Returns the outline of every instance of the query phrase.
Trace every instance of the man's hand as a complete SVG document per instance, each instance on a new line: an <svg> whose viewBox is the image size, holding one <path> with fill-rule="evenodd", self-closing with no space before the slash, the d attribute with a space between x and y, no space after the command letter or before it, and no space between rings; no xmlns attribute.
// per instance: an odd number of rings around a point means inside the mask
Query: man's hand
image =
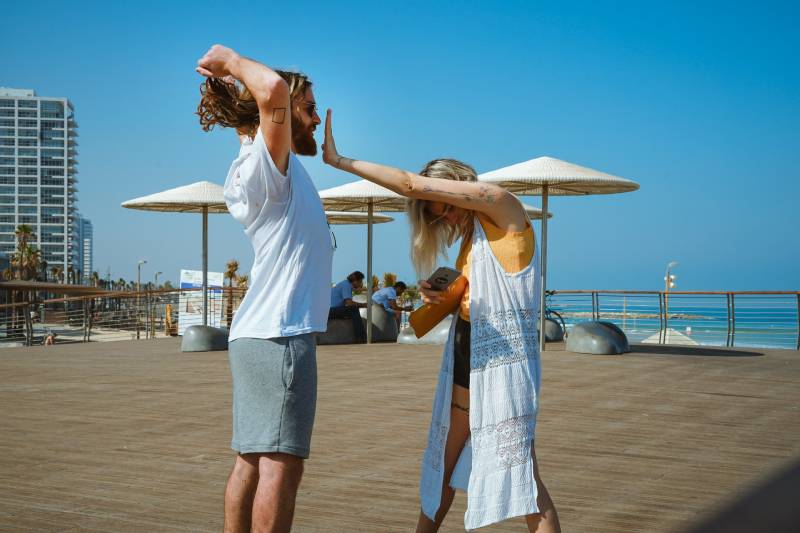
<svg viewBox="0 0 800 533"><path fill-rule="evenodd" d="M206 77L224 77L232 75L231 68L234 63L239 57L237 53L231 49L215 43L206 53L203 57L198 60L198 66L195 71Z"/></svg>
<svg viewBox="0 0 800 533"><path fill-rule="evenodd" d="M341 158L338 153L336 147L332 132L332 109L327 109L323 145L323 160L325 163L335 167L337 166Z"/></svg>
<svg viewBox="0 0 800 533"><path fill-rule="evenodd" d="M428 304L436 304L441 302L443 298L442 295L442 291L439 291L432 289L430 284L425 280L419 280L418 283L419 291L422 297L423 303Z"/></svg>

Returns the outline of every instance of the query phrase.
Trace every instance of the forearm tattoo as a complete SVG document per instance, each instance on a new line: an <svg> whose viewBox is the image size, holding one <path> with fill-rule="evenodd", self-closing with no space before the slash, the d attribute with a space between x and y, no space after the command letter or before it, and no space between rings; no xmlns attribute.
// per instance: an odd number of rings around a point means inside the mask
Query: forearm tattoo
<svg viewBox="0 0 800 533"><path fill-rule="evenodd" d="M272 115L272 123L282 124L285 122L286 108L274 108Z"/></svg>
<svg viewBox="0 0 800 533"><path fill-rule="evenodd" d="M433 192L461 198L463 200L467 202L472 202L476 200L491 204L495 202L496 198L496 194L489 186L480 186L477 197L472 194L451 192L438 189L426 184L423 188L423 192Z"/></svg>

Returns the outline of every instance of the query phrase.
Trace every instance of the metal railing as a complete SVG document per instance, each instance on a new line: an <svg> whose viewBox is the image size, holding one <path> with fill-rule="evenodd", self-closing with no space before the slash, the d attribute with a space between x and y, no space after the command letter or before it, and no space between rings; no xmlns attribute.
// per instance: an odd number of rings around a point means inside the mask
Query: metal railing
<svg viewBox="0 0 800 533"><path fill-rule="evenodd" d="M768 347L800 350L800 291L724 292L558 290L548 294L548 308L559 313L565 322L568 333L576 323L591 320L611 321L624 330L630 342L662 344L689 344L736 347ZM164 338L179 335L189 326L202 323L202 289L177 289L108 293L98 296L85 296L65 298L47 298L47 294L8 290L6 301L17 302L0 305L0 346L41 345L50 334L55 334L56 343ZM209 290L209 325L227 328L244 294L240 288Z"/></svg>
<svg viewBox="0 0 800 533"><path fill-rule="evenodd" d="M611 321L625 331L630 342L669 344L780 348L800 350L800 291L740 291L734 292L712 291L623 291L557 290L548 296L548 307L562 315L568 331L577 323L589 320Z"/></svg>
<svg viewBox="0 0 800 533"><path fill-rule="evenodd" d="M98 296L88 296L38 299L36 294L18 292L8 300L21 299L26 301L0 305L0 346L19 346L44 344L48 336L53 336L55 343L149 339L181 335L188 326L202 324L202 289L190 289L108 293ZM227 328L243 296L242 289L209 290L209 325Z"/></svg>

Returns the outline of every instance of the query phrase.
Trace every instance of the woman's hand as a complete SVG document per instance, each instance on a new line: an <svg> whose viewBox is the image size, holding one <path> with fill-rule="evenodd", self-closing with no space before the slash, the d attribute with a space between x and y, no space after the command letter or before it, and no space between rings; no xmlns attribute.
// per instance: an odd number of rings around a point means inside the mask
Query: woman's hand
<svg viewBox="0 0 800 533"><path fill-rule="evenodd" d="M198 62L197 72L202 75L208 77L224 77L233 75L231 71L232 66L239 57L237 53L231 49L215 43Z"/></svg>
<svg viewBox="0 0 800 533"><path fill-rule="evenodd" d="M423 303L428 304L438 304L443 300L442 291L439 291L432 289L430 284L425 280L418 280L418 286L420 294L421 294Z"/></svg>
<svg viewBox="0 0 800 533"><path fill-rule="evenodd" d="M323 145L323 161L327 164L336 167L341 159L337 151L332 132L332 109L327 109Z"/></svg>

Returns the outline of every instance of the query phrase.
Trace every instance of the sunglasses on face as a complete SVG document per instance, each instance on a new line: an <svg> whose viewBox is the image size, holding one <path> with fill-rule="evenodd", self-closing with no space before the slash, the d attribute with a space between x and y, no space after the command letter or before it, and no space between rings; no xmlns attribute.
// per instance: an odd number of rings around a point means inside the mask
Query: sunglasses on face
<svg viewBox="0 0 800 533"><path fill-rule="evenodd" d="M317 103L315 102L308 102L300 99L299 103L304 104L306 107L306 112L311 116L313 116L316 112L317 107Z"/></svg>

